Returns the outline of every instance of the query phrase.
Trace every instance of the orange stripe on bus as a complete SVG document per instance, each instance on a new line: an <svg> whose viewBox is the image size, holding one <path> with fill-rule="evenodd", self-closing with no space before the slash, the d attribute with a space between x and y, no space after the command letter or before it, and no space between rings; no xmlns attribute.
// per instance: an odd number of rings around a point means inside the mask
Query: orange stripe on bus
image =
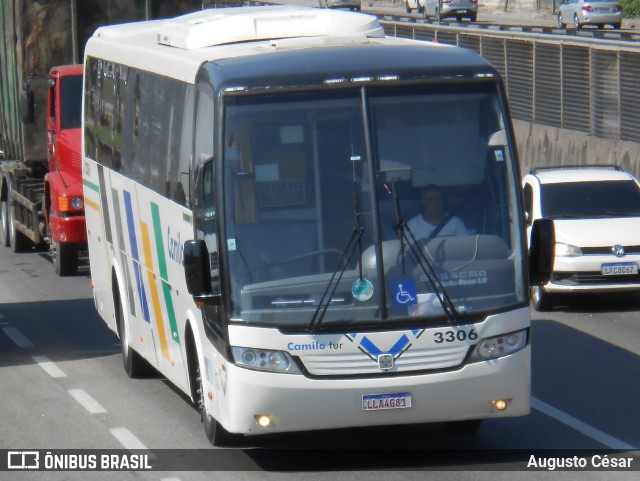
<svg viewBox="0 0 640 481"><path fill-rule="evenodd" d="M146 265L153 306L162 354L165 359L170 360L164 325L157 286L153 270L153 261L150 243L148 226L145 222L140 222L143 248L146 261Z"/></svg>

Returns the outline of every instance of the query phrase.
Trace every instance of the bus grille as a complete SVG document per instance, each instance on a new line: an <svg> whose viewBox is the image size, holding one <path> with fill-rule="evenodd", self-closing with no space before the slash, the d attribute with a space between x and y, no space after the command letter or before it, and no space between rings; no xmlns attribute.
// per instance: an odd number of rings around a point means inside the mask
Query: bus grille
<svg viewBox="0 0 640 481"><path fill-rule="evenodd" d="M344 376L381 374L385 372L397 373L419 371L437 370L457 367L462 363L469 349L467 345L452 347L444 347L425 349L409 349L394 359L394 367L389 371L383 371L378 367L377 360L362 352L345 354L341 353L331 354L326 352L319 355L304 355L299 357L307 370L311 375L324 376Z"/></svg>

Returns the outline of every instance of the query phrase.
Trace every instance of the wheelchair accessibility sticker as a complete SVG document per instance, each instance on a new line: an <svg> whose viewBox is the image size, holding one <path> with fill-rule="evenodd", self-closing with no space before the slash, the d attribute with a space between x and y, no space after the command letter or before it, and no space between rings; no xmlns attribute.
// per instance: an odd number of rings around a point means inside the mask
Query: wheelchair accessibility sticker
<svg viewBox="0 0 640 481"><path fill-rule="evenodd" d="M392 283L392 289L393 301L396 306L405 306L417 304L417 291L415 283L413 280L400 280Z"/></svg>

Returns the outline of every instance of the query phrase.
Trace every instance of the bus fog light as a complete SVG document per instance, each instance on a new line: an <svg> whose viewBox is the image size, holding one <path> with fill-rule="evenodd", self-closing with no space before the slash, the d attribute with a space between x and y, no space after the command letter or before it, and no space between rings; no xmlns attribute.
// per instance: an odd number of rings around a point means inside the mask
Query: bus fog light
<svg viewBox="0 0 640 481"><path fill-rule="evenodd" d="M500 411L504 411L507 408L508 404L507 400L499 399L497 400L493 400L492 402L496 410Z"/></svg>
<svg viewBox="0 0 640 481"><path fill-rule="evenodd" d="M266 428L270 426L272 422L272 417L269 415L256 415L255 417L258 425L263 428Z"/></svg>
<svg viewBox="0 0 640 481"><path fill-rule="evenodd" d="M473 349L469 358L469 362L473 362L484 361L498 358L512 354L525 348L528 342L528 329L514 332L481 340Z"/></svg>

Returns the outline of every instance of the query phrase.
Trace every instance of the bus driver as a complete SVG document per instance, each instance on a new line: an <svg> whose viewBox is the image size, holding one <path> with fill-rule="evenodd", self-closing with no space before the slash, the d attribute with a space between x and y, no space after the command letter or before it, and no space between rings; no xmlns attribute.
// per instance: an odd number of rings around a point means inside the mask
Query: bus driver
<svg viewBox="0 0 640 481"><path fill-rule="evenodd" d="M420 214L409 220L407 224L410 231L416 239L425 239L438 236L466 235L468 232L463 222L456 216L447 214L444 196L439 186L433 184L429 184L422 187L420 192L419 205Z"/></svg>

